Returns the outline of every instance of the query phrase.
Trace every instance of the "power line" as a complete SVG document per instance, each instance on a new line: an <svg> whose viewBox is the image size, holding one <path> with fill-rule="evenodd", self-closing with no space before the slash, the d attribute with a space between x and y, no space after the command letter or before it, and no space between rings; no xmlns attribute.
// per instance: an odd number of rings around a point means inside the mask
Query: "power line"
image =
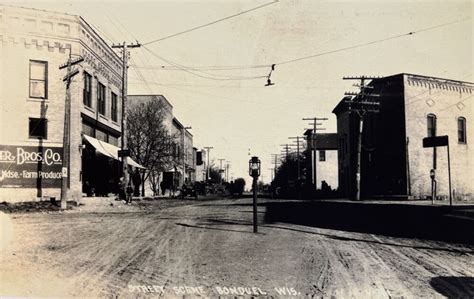
<svg viewBox="0 0 474 299"><path fill-rule="evenodd" d="M237 70L251 69L260 68L267 68L272 66L269 64L267 65L256 65L228 66L222 65L224 66L188 66L187 68L194 70L208 70L214 71ZM163 65L154 65L156 66L148 65L131 65L132 67L144 69L161 70L168 71L172 71L181 70L181 68L171 66Z"/></svg>
<svg viewBox="0 0 474 299"><path fill-rule="evenodd" d="M219 19L199 26L195 27L173 34L160 38L144 43L143 42L143 46L149 45L150 44L168 39L174 37L194 31L214 24L233 18L259 9L276 3L279 1L277 0L270 2L238 13Z"/></svg>
<svg viewBox="0 0 474 299"><path fill-rule="evenodd" d="M341 52L362 47L374 44L380 43L391 40L406 36L408 36L427 31L432 30L451 25L457 23L463 22L471 19L469 18L462 19L429 27L414 31L385 38L369 42L359 44L329 51L314 54L277 63L275 65L281 65L295 62L312 58L325 55Z"/></svg>
<svg viewBox="0 0 474 299"><path fill-rule="evenodd" d="M208 74L211 76L204 75L198 74L200 73L193 72L191 68L180 65L176 63L174 63L167 59L157 54L152 51L147 47L143 46L144 49L154 56L164 61L169 64L181 69L181 70L196 76L199 77L207 79L220 81L233 80L248 80L265 78L268 77L264 75L260 76L238 77L231 77L221 78L209 77L212 76L218 76L213 74Z"/></svg>

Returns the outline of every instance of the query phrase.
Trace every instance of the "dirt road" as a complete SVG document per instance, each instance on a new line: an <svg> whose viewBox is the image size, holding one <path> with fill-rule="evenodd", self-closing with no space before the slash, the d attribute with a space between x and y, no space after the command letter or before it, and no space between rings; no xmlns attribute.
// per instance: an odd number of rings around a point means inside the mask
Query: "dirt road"
<svg viewBox="0 0 474 299"><path fill-rule="evenodd" d="M223 200L174 204L169 207L158 206L151 202L144 208L109 209L105 211L72 211L61 213L7 214L13 226L13 239L0 253L0 294L10 296L97 296L189 298L198 297L227 297L259 295L265 297L332 297L344 298L443 297L474 297L474 246L467 244L459 244L414 237L402 237L314 225L275 219L268 221L269 205L259 205L259 234L252 234L252 207L249 199Z"/></svg>

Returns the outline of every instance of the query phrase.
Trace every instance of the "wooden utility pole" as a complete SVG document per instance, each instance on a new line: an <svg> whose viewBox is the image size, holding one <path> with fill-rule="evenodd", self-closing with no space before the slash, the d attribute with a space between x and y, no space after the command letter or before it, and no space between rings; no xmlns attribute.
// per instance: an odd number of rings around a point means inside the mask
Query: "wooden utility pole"
<svg viewBox="0 0 474 299"><path fill-rule="evenodd" d="M127 134L128 133L127 128L128 103L127 102L128 70L128 57L129 53L126 48L137 48L141 46L138 42L135 44L131 44L127 45L124 41L122 45L112 45L112 48L118 48L122 49L122 107L121 130L122 135L121 138L121 152L119 156L121 156L122 166L122 175L124 179L125 186L127 186L129 182L128 163L127 158L129 155L128 149Z"/></svg>
<svg viewBox="0 0 474 299"><path fill-rule="evenodd" d="M63 141L63 150L62 169L61 192L61 209L67 209L67 200L69 184L70 168L70 133L71 111L71 94L70 87L73 77L79 73L78 69L72 70L72 66L81 62L84 60L82 57L72 60L72 48L69 48L69 56L68 60L66 64L60 66L59 69L67 68L67 74L63 79L66 83L66 88L65 107L64 118Z"/></svg>
<svg viewBox="0 0 474 299"><path fill-rule="evenodd" d="M209 177L210 175L210 167L209 163L210 155L210 150L214 148L212 147L208 146L203 148L206 149L207 161L207 168L206 179L207 181L211 178Z"/></svg>
<svg viewBox="0 0 474 299"><path fill-rule="evenodd" d="M298 199L301 199L301 189L300 187L301 181L300 168L301 170L300 163L300 138L304 138L303 137L297 136L295 137L287 137L290 139L296 139L297 145L297 195Z"/></svg>
<svg viewBox="0 0 474 299"><path fill-rule="evenodd" d="M303 118L303 120L310 120L313 122L309 124L313 126L312 131L313 129L311 136L310 135L311 141L311 148L313 152L312 167L312 174L315 190L317 190L317 158L316 139L317 131L320 130L325 130L325 128L318 128L317 126L323 124L318 122L318 121L329 120L326 118L322 118L315 117L311 118Z"/></svg>
<svg viewBox="0 0 474 299"><path fill-rule="evenodd" d="M375 79L378 77L359 76L361 77L343 77L344 80L360 80L360 93L354 93L346 92L345 95L355 96L350 100L346 102L349 104L349 111L354 111L358 113L359 119L359 131L357 137L357 155L356 178L356 200L361 200L361 194L360 190L361 188L361 161L362 139L363 130L364 118L366 114L371 112L378 113L380 104L379 102L372 102L366 101L366 97L376 97L379 95L373 94L367 94L366 90L371 89L365 85L366 80L371 79Z"/></svg>
<svg viewBox="0 0 474 299"><path fill-rule="evenodd" d="M223 167L222 169L222 162L226 160L224 159L218 159L220 162L219 174L220 178L220 182L221 184L223 179L222 178Z"/></svg>
<svg viewBox="0 0 474 299"><path fill-rule="evenodd" d="M182 130L182 135L183 161L183 172L181 186L185 183L186 171L186 137L185 135L188 129L192 129L192 127L188 126L190 127L183 127Z"/></svg>

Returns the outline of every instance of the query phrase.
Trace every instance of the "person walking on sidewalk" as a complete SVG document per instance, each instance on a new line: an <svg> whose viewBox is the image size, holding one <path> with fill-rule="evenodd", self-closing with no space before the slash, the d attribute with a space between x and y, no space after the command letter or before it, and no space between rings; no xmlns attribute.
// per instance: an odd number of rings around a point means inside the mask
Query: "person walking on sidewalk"
<svg viewBox="0 0 474 299"><path fill-rule="evenodd" d="M126 196L127 194L126 203L129 205L131 205L132 199L133 189L130 182L129 182L127 187L126 190Z"/></svg>
<svg viewBox="0 0 474 299"><path fill-rule="evenodd" d="M132 177L132 179L134 187L134 193L133 195L137 197L140 196L139 190L141 182L141 178L140 173L138 169L136 169Z"/></svg>

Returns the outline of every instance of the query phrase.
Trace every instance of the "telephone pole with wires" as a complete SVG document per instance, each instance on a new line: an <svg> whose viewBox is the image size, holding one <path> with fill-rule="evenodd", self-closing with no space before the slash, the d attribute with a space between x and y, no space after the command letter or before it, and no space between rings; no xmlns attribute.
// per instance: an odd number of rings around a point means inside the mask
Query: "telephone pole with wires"
<svg viewBox="0 0 474 299"><path fill-rule="evenodd" d="M206 149L207 161L207 167L206 180L207 182L210 178L210 167L209 163L211 162L209 162L210 156L210 150L214 148L213 147L209 146L203 148Z"/></svg>
<svg viewBox="0 0 474 299"><path fill-rule="evenodd" d="M317 121L325 121L329 119L327 118L322 118L314 117L312 118L304 118L301 120L308 120L313 121L309 124L313 126L311 135L309 137L311 141L311 148L313 153L312 158L312 177L314 185L315 190L317 190L317 156L316 143L317 131L320 130L325 130L325 128L318 128L319 125L323 124Z"/></svg>
<svg viewBox="0 0 474 299"><path fill-rule="evenodd" d="M60 195L61 199L61 209L67 209L67 198L69 186L69 179L70 175L69 171L70 165L70 134L71 112L71 95L70 86L72 82L72 78L79 73L79 69L72 69L73 66L83 61L85 59L81 56L73 60L72 57L72 50L73 49L69 48L69 57L66 63L60 66L59 69L67 68L67 74L63 79L66 83L66 90L65 103L64 118L63 141L63 149L62 170L61 191Z"/></svg>
<svg viewBox="0 0 474 299"><path fill-rule="evenodd" d="M222 162L226 160L224 159L218 159L220 163L219 173L220 183L222 184L223 179L223 175L221 174L225 171L224 170L222 167Z"/></svg>
<svg viewBox="0 0 474 299"><path fill-rule="evenodd" d="M127 123L128 105L127 100L128 68L128 64L129 52L126 50L129 48L137 48L141 46L138 42L135 44L127 44L124 41L123 44L113 45L110 47L114 48L118 48L122 49L122 106L121 129L121 149L118 154L121 158L122 166L122 175L124 179L125 187L129 184L128 162L127 158L129 154L127 139Z"/></svg>
<svg viewBox="0 0 474 299"><path fill-rule="evenodd" d="M300 139L303 139L304 137L297 136L295 137L288 137L288 139L295 139L297 143L297 197L299 201L301 198L301 187L300 189L301 181L301 177L300 154Z"/></svg>
<svg viewBox="0 0 474 299"><path fill-rule="evenodd" d="M346 92L345 95L353 96L354 97L350 100L345 101L349 106L349 112L354 111L358 114L359 118L359 129L357 137L357 155L356 178L356 195L355 199L359 201L361 198L361 191L360 193L361 185L361 161L362 139L364 119L367 113L378 113L379 109L380 103L375 101L367 101L366 99L370 97L378 97L379 95L370 93L370 94L366 91L372 88L366 85L366 80L376 79L379 77L359 76L355 77L343 77L343 80L360 80L360 86L359 84L360 92L358 93Z"/></svg>

